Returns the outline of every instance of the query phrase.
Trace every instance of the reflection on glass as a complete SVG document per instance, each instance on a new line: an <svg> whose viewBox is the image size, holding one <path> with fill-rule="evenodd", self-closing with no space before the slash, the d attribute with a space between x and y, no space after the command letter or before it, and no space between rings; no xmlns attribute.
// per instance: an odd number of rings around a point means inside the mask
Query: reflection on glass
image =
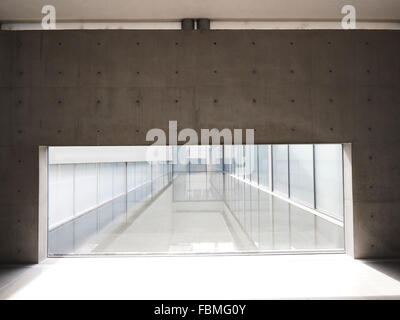
<svg viewBox="0 0 400 320"><path fill-rule="evenodd" d="M173 168L174 172L178 173L179 172L185 172L189 171L189 146L184 145L182 146L174 146L172 151L173 155Z"/></svg>
<svg viewBox="0 0 400 320"><path fill-rule="evenodd" d="M290 199L296 200L309 206L314 208L314 180L313 157L313 145L289 145L289 157L290 161L289 165L290 169Z"/></svg>
<svg viewBox="0 0 400 320"><path fill-rule="evenodd" d="M205 172L207 169L207 164L208 150L209 146L191 146L189 149L189 157L190 169L189 167L190 172Z"/></svg>
<svg viewBox="0 0 400 320"><path fill-rule="evenodd" d="M258 154L257 147L256 145L252 145L250 146L251 158L251 181L254 183L258 184Z"/></svg>
<svg viewBox="0 0 400 320"><path fill-rule="evenodd" d="M207 170L208 172L217 171L222 171L223 169L223 152L222 150L223 146L219 145L213 145L211 146L207 146L206 145L208 154L207 155Z"/></svg>
<svg viewBox="0 0 400 320"><path fill-rule="evenodd" d="M267 187L265 188L270 189L269 181L270 177L269 172L270 169L269 164L269 146L267 145L258 145L258 160L259 182L260 186Z"/></svg>
<svg viewBox="0 0 400 320"><path fill-rule="evenodd" d="M317 144L315 147L315 174L316 196L316 205L317 209L332 215L342 220L343 218L343 172L342 149L342 145L328 144Z"/></svg>
<svg viewBox="0 0 400 320"><path fill-rule="evenodd" d="M49 246L48 251L50 255L73 253L86 253L94 243L87 243L88 239L92 239L96 235L105 235L113 225L119 227L126 222L140 210L170 182L170 175L171 165L165 162L131 162L129 163L105 163L83 164L58 164L49 166Z"/></svg>
<svg viewBox="0 0 400 320"><path fill-rule="evenodd" d="M250 145L245 145L244 148L245 153L244 154L244 176L245 180L250 181L251 181L251 151L252 149Z"/></svg>
<svg viewBox="0 0 400 320"><path fill-rule="evenodd" d="M272 145L273 159L273 190L282 194L288 196L289 191L288 178L288 145Z"/></svg>

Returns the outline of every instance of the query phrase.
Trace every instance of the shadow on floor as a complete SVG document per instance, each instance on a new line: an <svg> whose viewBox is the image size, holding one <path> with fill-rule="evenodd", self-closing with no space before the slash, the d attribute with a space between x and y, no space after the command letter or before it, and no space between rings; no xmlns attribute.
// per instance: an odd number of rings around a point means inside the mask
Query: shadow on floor
<svg viewBox="0 0 400 320"><path fill-rule="evenodd" d="M42 273L43 269L35 267L39 265L0 265L0 300L4 300L10 297L24 287Z"/></svg>
<svg viewBox="0 0 400 320"><path fill-rule="evenodd" d="M376 261L378 260L372 261L363 261L361 260L364 264L388 276L395 280L400 281L400 260L388 260Z"/></svg>

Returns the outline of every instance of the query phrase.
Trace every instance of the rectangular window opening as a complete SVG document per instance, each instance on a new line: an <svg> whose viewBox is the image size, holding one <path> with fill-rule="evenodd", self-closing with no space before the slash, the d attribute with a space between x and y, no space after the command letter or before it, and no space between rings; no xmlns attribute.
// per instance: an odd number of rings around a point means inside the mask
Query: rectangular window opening
<svg viewBox="0 0 400 320"><path fill-rule="evenodd" d="M287 253L332 253L345 252L345 168L343 144L294 144L276 145L261 144L257 145L206 145L107 147L49 147L47 163L47 255L51 257L75 255L174 254Z"/></svg>

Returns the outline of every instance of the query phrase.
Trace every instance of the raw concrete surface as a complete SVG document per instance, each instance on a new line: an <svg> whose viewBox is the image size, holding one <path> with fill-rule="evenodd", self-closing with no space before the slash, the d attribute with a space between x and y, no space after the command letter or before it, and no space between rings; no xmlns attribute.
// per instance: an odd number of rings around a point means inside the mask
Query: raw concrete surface
<svg viewBox="0 0 400 320"><path fill-rule="evenodd" d="M400 138L400 42L399 31L310 31L112 31L42 31L0 32L0 262L38 262L39 145L144 145L147 130L158 127L167 130L169 120L178 120L178 128L255 128L255 143L352 143L354 219L354 248L356 258L400 257Z"/></svg>

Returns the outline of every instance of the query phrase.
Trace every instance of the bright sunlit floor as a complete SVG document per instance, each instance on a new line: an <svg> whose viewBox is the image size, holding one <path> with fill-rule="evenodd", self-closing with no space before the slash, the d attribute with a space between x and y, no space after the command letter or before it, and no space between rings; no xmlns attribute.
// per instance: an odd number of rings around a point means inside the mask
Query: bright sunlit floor
<svg viewBox="0 0 400 320"><path fill-rule="evenodd" d="M362 299L366 298L393 299L400 298L400 261L362 262L341 254L326 255L256 256L224 256L178 257L52 258L39 265L23 267L8 267L4 266L0 268L0 299L6 299L286 299L320 299L331 298Z"/></svg>

